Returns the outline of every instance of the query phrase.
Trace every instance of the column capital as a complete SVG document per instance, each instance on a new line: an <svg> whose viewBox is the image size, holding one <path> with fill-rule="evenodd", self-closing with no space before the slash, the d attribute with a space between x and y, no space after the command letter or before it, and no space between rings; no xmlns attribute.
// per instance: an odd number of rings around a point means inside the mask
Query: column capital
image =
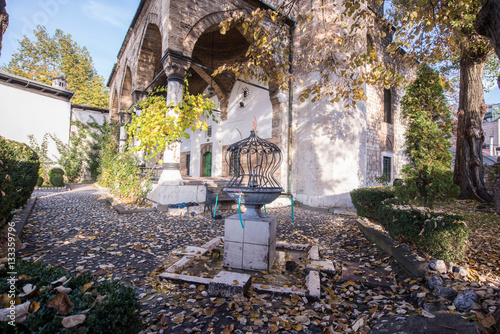
<svg viewBox="0 0 500 334"><path fill-rule="evenodd" d="M190 58L187 57L179 53L172 50L167 50L167 51L161 60L163 65L164 70L168 80L183 81L191 64Z"/></svg>
<svg viewBox="0 0 500 334"><path fill-rule="evenodd" d="M141 101L145 99L147 96L147 92L142 90L134 90L132 93L133 103L136 104Z"/></svg>

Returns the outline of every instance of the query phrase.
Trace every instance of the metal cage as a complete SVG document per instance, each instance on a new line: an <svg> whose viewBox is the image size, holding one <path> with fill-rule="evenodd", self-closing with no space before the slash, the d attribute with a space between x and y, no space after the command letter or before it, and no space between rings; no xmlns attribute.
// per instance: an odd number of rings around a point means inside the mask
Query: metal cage
<svg viewBox="0 0 500 334"><path fill-rule="evenodd" d="M227 149L225 158L230 170L231 179L226 188L256 189L254 188L278 189L282 190L281 186L274 176L282 161L282 153L278 146L257 136L256 132L252 130L250 136L233 144Z"/></svg>

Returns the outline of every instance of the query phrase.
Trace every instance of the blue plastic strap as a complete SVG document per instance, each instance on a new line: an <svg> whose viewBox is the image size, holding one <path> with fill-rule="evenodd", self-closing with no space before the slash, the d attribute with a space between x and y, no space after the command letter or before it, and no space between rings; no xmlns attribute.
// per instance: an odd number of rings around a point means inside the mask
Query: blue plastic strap
<svg viewBox="0 0 500 334"><path fill-rule="evenodd" d="M242 228L244 228L244 225L242 220L241 211L241 194L239 197L238 205L239 217Z"/></svg>
<svg viewBox="0 0 500 334"><path fill-rule="evenodd" d="M267 212L266 205L264 205L265 216L266 215L267 217Z"/></svg>
<svg viewBox="0 0 500 334"><path fill-rule="evenodd" d="M216 194L216 198L214 211L213 216L215 219L217 208L218 198L218 194Z"/></svg>

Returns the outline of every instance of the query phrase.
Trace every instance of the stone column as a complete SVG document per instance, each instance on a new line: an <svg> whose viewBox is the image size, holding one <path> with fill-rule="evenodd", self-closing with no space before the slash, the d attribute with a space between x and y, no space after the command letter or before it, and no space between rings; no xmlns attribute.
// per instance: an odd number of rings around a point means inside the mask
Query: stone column
<svg viewBox="0 0 500 334"><path fill-rule="evenodd" d="M162 60L165 70L165 74L167 75L168 85L167 96L166 100L168 105L174 105L180 103L183 97L184 81L189 65L187 61L180 59L178 55L168 51L164 58ZM170 145L164 152L163 163L163 170L159 180L159 184L164 185L183 185L182 178L180 171L180 139Z"/></svg>
<svg viewBox="0 0 500 334"><path fill-rule="evenodd" d="M134 90L132 93L133 102L135 107L134 108L134 113L138 116L140 115L142 110L137 107L136 105L147 97L147 93L146 91L138 90ZM140 151L139 153L138 151L139 162L140 166L146 166L145 155L144 151ZM137 143L134 138L134 141L133 145L135 146Z"/></svg>

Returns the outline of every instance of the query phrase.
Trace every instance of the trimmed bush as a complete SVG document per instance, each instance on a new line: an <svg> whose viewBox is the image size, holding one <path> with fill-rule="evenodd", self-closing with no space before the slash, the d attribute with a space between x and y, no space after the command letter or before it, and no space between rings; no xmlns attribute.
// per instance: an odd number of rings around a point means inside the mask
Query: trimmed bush
<svg viewBox="0 0 500 334"><path fill-rule="evenodd" d="M356 209L359 216L368 217L366 218L378 219L378 215L379 209L383 201L395 197L392 187L371 187L369 188L362 188L356 189L350 192L352 202Z"/></svg>
<svg viewBox="0 0 500 334"><path fill-rule="evenodd" d="M64 180L62 175L57 174L53 174L53 175L49 177L49 180L52 186L53 185L55 187L60 187L64 186Z"/></svg>
<svg viewBox="0 0 500 334"><path fill-rule="evenodd" d="M4 172L11 178L14 191L11 196L13 196L14 209L22 206L27 203L38 181L38 172L40 164L39 165L38 155L26 144L6 139L0 136L0 159L3 163L4 167Z"/></svg>
<svg viewBox="0 0 500 334"><path fill-rule="evenodd" d="M40 308L35 312L29 314L27 319L15 326L11 326L8 322L0 322L0 333L137 333L141 330L142 324L139 314L140 307L133 288L114 281L97 282L97 277L92 277L90 273L86 273L73 276L63 269L57 269L40 262L35 263L17 259L14 272L18 275L26 275L27 280L20 280L15 283L17 291L21 291L24 286L31 284L40 288L39 294L29 299L21 298L22 303L27 301L40 303ZM70 281L64 286L73 290L66 294L74 305L71 309L71 313L65 316L79 315L86 310L84 323L68 329L64 328L61 323L63 317L56 309L47 307L47 303L58 294L49 283L59 279L65 275ZM10 285L7 280L11 277L4 271L0 275L0 294L9 293ZM101 302L96 301L98 296L107 297ZM90 288L84 285L94 282Z"/></svg>
<svg viewBox="0 0 500 334"><path fill-rule="evenodd" d="M44 180L42 176L39 176L38 179L36 186L39 187L41 187L43 184Z"/></svg>
<svg viewBox="0 0 500 334"><path fill-rule="evenodd" d="M411 243L434 258L440 259L446 261L458 262L465 259L465 255L468 248L468 240L469 234L467 225L460 216L434 212L421 208L417 208L406 205L400 205L396 199L391 199L386 201L379 207L378 220L393 238Z"/></svg>
<svg viewBox="0 0 500 334"><path fill-rule="evenodd" d="M11 178L7 171L7 168L4 163L0 160L0 221L0 229L8 222L13 218L12 212L15 208L14 201L15 196L13 183Z"/></svg>
<svg viewBox="0 0 500 334"><path fill-rule="evenodd" d="M49 170L48 174L49 178L52 176L58 174L56 175L61 175L61 176L65 175L65 173L63 169L61 168L55 167L57 168L53 168Z"/></svg>

